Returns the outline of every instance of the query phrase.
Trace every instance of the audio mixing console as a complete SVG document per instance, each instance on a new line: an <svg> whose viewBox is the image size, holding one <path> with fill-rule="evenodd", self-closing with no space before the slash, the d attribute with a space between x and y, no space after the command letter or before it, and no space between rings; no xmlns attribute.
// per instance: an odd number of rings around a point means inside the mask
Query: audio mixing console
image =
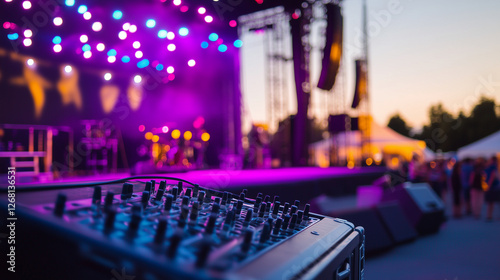
<svg viewBox="0 0 500 280"><path fill-rule="evenodd" d="M344 220L314 214L309 211L309 204L304 204L297 200L290 202L280 201L279 197L259 194L254 198L249 198L245 189L239 194L207 189L181 179L156 177L154 179L141 177L106 183L60 187L56 190L35 188L24 190L18 188L18 262L17 275L25 279L264 279L362 279L364 268L364 230Z"/></svg>

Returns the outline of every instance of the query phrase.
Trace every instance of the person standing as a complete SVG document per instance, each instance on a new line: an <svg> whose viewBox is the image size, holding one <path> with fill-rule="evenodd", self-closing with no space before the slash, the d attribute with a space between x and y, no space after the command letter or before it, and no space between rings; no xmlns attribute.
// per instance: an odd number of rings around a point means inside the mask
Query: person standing
<svg viewBox="0 0 500 280"><path fill-rule="evenodd" d="M495 202L500 202L500 181L498 173L498 159L494 156L490 159L489 164L485 170L486 176L486 182L488 186L488 189L485 194L485 200L487 203L487 214L486 221L493 221L493 211Z"/></svg>
<svg viewBox="0 0 500 280"><path fill-rule="evenodd" d="M483 168L483 164L481 160L476 160L473 172L471 172L469 180L469 184L471 188L471 202L472 212L475 218L480 219L482 207L484 200L483 181L484 183L485 174Z"/></svg>
<svg viewBox="0 0 500 280"><path fill-rule="evenodd" d="M454 164L451 175L451 187L453 198L453 215L456 219L461 217L461 195L462 191L461 176L461 163L462 162L458 161Z"/></svg>
<svg viewBox="0 0 500 280"><path fill-rule="evenodd" d="M467 158L462 162L461 169L461 182L463 190L463 199L465 207L466 214L469 215L472 213L471 208L471 198L470 196L471 190L470 186L469 181L470 176L474 169L473 163L471 158Z"/></svg>

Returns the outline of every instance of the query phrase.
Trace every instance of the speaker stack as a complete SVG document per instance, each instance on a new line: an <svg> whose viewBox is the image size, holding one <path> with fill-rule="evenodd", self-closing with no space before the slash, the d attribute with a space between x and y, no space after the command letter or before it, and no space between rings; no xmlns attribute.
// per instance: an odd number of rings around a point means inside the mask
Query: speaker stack
<svg viewBox="0 0 500 280"><path fill-rule="evenodd" d="M366 253L375 253L387 250L397 245L413 241L420 235L425 235L438 232L440 227L444 220L444 207L443 203L440 199L433 191L428 184L416 184L406 183L393 189L386 190L380 203L371 207L338 211L330 211L326 214L348 220L358 225L363 226L366 232ZM316 211L321 212L321 206L312 204Z"/></svg>

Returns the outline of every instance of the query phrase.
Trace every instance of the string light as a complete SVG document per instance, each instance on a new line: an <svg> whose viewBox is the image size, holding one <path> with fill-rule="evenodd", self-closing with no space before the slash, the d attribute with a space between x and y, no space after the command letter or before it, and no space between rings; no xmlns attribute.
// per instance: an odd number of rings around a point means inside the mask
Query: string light
<svg viewBox="0 0 500 280"><path fill-rule="evenodd" d="M107 81L111 80L112 76L112 74L110 73L105 73L104 75L104 79Z"/></svg>
<svg viewBox="0 0 500 280"><path fill-rule="evenodd" d="M80 42L83 43L87 43L88 41L88 36L86 35L81 35L80 38Z"/></svg>
<svg viewBox="0 0 500 280"><path fill-rule="evenodd" d="M59 44L55 44L53 48L54 52L58 53L62 51L62 46Z"/></svg>
<svg viewBox="0 0 500 280"><path fill-rule="evenodd" d="M88 12L86 12L83 14L83 18L86 20L90 20L92 17L91 13L87 11Z"/></svg>
<svg viewBox="0 0 500 280"><path fill-rule="evenodd" d="M24 32L24 36L27 38L30 38L33 34L33 33L30 29L26 29Z"/></svg>
<svg viewBox="0 0 500 280"><path fill-rule="evenodd" d="M101 31L102 29L102 24L99 22L94 22L92 25L92 29L96 32Z"/></svg>
<svg viewBox="0 0 500 280"><path fill-rule="evenodd" d="M59 26L62 25L63 21L61 17L55 17L53 20L53 22L55 26Z"/></svg>

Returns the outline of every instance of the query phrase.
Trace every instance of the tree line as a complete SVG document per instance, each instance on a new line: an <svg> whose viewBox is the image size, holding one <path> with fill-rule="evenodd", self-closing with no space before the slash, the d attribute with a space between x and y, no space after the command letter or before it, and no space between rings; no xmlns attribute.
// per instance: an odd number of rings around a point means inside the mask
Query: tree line
<svg viewBox="0 0 500 280"><path fill-rule="evenodd" d="M496 104L494 99L482 96L474 106L469 115L467 115L461 110L456 116L446 110L442 103L434 104L428 110L428 123L423 127L421 131L415 133L399 113L394 114L390 119L387 125L388 127L405 136L420 140L424 140L429 148L434 151L442 150L442 152L455 151L464 146L474 142L500 130L500 105Z"/></svg>

